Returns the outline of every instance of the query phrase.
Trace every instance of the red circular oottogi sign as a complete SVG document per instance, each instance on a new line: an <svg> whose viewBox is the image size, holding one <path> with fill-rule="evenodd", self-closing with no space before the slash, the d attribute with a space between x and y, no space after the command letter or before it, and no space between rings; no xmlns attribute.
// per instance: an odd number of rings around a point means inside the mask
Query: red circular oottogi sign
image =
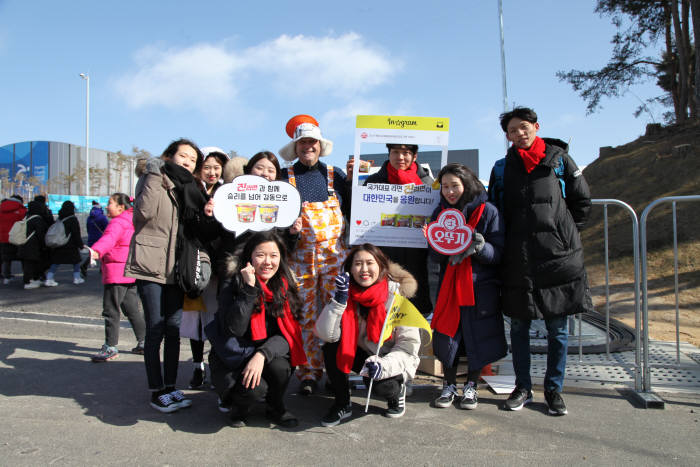
<svg viewBox="0 0 700 467"><path fill-rule="evenodd" d="M462 212L456 209L446 209L439 214L436 220L428 225L426 234L428 242L433 249L440 253L447 255L453 255L461 253L467 249L472 242L473 234L472 228L468 225Z"/></svg>

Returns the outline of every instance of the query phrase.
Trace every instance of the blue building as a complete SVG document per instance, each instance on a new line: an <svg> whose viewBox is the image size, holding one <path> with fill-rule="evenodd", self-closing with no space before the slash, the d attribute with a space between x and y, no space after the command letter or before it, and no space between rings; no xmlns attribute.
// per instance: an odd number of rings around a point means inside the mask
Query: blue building
<svg viewBox="0 0 700 467"><path fill-rule="evenodd" d="M27 141L0 146L0 196L7 197L14 193L20 194L27 200L39 193L48 193L52 195L61 195L82 196L86 195L85 147L67 143L47 141ZM132 195L136 181L134 172L135 157L98 149L90 148L89 156L90 176L90 196L95 198L107 196L115 192L122 192Z"/></svg>

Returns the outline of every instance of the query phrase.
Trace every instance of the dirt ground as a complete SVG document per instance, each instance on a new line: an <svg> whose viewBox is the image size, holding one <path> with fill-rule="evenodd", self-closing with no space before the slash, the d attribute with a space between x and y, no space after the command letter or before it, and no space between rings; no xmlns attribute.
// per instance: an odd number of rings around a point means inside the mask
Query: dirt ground
<svg viewBox="0 0 700 467"><path fill-rule="evenodd" d="M671 342L676 342L676 311L674 279L673 275L660 278L651 278L648 282L648 298L649 334L650 338ZM700 288L697 284L698 271L679 273L679 337L681 342L688 342L700 348ZM635 329L633 272L628 278L626 274L611 273L609 277L610 316ZM605 312L605 270L603 266L590 266L588 272L595 309L603 315ZM642 299L642 292L640 287L640 304Z"/></svg>

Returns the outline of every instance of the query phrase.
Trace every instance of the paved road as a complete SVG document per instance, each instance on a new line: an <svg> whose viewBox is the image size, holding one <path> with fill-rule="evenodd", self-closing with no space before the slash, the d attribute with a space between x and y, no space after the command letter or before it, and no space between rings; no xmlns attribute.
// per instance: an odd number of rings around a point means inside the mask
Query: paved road
<svg viewBox="0 0 700 467"><path fill-rule="evenodd" d="M354 393L355 418L330 430L317 423L332 399L326 394L306 398L296 395L296 385L290 387L289 406L302 420L297 430L281 430L267 423L260 407L247 428L232 429L217 409L213 392L186 391L194 401L193 407L166 416L149 408L142 358L124 351L118 360L104 364L93 364L88 359L104 338L99 318L101 293L97 275L93 273L85 286L63 285L56 288L24 291L17 285L1 288L0 296L0 465L173 465L228 464L310 465L315 464L502 465L506 464L575 465L696 465L700 454L700 395L665 395L665 410L635 408L622 394L609 390L564 390L570 415L558 418L547 416L540 388L536 388L536 402L520 412L506 412L499 408L505 396L495 396L486 389L480 390L480 405L476 411L430 408L435 389L417 389L409 399L407 413L402 419L390 420L380 416L385 403L374 399L368 415L361 414L363 391ZM184 386L190 374L188 347L183 341L179 385ZM124 328L120 346L123 350L133 347L133 334Z"/></svg>

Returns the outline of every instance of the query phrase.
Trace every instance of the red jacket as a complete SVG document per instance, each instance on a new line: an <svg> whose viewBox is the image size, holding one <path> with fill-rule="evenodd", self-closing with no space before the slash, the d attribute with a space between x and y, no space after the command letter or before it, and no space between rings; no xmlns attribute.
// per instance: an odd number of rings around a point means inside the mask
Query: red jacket
<svg viewBox="0 0 700 467"><path fill-rule="evenodd" d="M12 198L3 200L0 204L0 243L9 243L8 235L10 230L16 221L23 219L26 213L26 209L22 203Z"/></svg>

